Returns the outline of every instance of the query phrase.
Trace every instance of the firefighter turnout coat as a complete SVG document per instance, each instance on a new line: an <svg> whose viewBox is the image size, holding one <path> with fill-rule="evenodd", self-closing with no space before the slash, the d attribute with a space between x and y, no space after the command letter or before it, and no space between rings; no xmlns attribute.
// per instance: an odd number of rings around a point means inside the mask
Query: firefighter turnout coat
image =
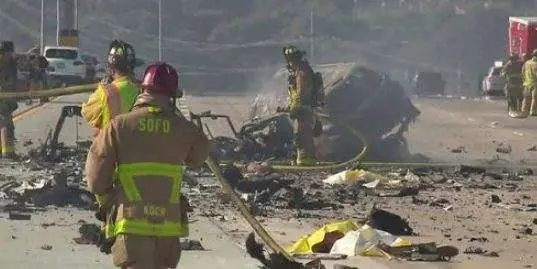
<svg viewBox="0 0 537 269"><path fill-rule="evenodd" d="M131 112L117 116L105 126L94 140L87 158L85 172L89 190L96 195L110 195L110 203L114 204L117 211L114 223L108 223L106 229L107 237L128 234L163 237L171 236L178 237L188 235L188 226L181 203L180 194L184 166L200 167L208 156L209 146L208 141L200 128L174 112L167 97L143 93L139 96Z"/></svg>
<svg viewBox="0 0 537 269"><path fill-rule="evenodd" d="M138 84L130 78L126 76L120 76L107 85L101 82L96 90L90 97L87 102L82 105L81 114L91 127L97 130L102 128L108 124L113 117L128 112L134 104L140 89Z"/></svg>

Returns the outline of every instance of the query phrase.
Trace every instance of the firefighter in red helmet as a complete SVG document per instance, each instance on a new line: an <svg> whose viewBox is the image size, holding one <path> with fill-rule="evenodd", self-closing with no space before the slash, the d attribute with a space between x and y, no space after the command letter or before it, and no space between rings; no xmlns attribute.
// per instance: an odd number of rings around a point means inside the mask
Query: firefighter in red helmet
<svg viewBox="0 0 537 269"><path fill-rule="evenodd" d="M123 268L176 268L180 257L180 246L179 237L188 236L188 223L186 214L185 203L180 192L184 165L195 168L203 164L208 155L209 149L208 141L202 131L189 121L178 115L173 100L182 94L178 89L178 74L173 67L165 63L158 62L147 67L141 86L142 90L130 112L115 117L105 126L94 140L87 158L86 167L86 178L89 189L95 195L107 195L111 205L106 215L105 238L100 245L101 251L112 254L115 266Z"/></svg>

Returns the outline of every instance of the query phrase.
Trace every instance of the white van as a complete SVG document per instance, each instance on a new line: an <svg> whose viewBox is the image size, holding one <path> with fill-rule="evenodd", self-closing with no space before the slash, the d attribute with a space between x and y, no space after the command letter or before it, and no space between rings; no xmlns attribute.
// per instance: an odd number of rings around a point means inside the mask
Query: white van
<svg viewBox="0 0 537 269"><path fill-rule="evenodd" d="M47 70L48 77L53 80L58 80L62 82L75 83L80 82L84 80L87 74L86 65L80 56L79 49L75 47L57 46L46 46L44 49L44 55L49 63Z"/></svg>

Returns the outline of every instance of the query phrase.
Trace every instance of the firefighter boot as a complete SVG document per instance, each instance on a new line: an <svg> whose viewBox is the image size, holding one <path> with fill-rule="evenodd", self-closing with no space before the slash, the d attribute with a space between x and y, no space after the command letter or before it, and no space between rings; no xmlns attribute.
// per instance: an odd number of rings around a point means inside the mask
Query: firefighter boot
<svg viewBox="0 0 537 269"><path fill-rule="evenodd" d="M526 117L530 114L531 102L531 97L529 96L524 96L523 100L522 101L521 115L522 117Z"/></svg>
<svg viewBox="0 0 537 269"><path fill-rule="evenodd" d="M0 126L1 154L2 158L9 159L14 159L15 157L15 150L13 138L9 129L9 126L2 126L1 128Z"/></svg>
<svg viewBox="0 0 537 269"><path fill-rule="evenodd" d="M315 165L317 161L316 159L312 157L307 155L303 150L299 150L297 151L297 155L296 164L299 166L311 166Z"/></svg>

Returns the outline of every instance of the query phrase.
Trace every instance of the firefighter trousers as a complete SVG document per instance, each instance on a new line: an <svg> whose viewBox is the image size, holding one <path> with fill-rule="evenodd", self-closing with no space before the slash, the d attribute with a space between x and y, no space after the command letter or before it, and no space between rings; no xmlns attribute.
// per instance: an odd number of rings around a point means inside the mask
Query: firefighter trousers
<svg viewBox="0 0 537 269"><path fill-rule="evenodd" d="M523 90L522 86L518 87L519 86L508 86L510 85L506 86L504 90L507 101L508 107L510 112L512 111L519 112L522 110L523 94Z"/></svg>
<svg viewBox="0 0 537 269"><path fill-rule="evenodd" d="M296 113L292 113L291 117L294 121L294 130L296 139L297 151L297 158L296 162L300 165L305 164L309 164L309 162L315 160L314 132L314 121L313 110L310 108L300 108Z"/></svg>
<svg viewBox="0 0 537 269"><path fill-rule="evenodd" d="M123 269L159 269L176 268L179 262L181 254L181 250L179 237L166 237L146 236L130 234L123 234L118 235L112 247L112 253L114 265Z"/></svg>
<svg viewBox="0 0 537 269"><path fill-rule="evenodd" d="M524 115L526 115L537 116L537 87L535 86L530 86L525 88L523 102L522 107L522 111Z"/></svg>
<svg viewBox="0 0 537 269"><path fill-rule="evenodd" d="M4 158L10 158L14 157L15 153L14 140L14 126L11 114L7 115L0 115L0 136L1 156Z"/></svg>

